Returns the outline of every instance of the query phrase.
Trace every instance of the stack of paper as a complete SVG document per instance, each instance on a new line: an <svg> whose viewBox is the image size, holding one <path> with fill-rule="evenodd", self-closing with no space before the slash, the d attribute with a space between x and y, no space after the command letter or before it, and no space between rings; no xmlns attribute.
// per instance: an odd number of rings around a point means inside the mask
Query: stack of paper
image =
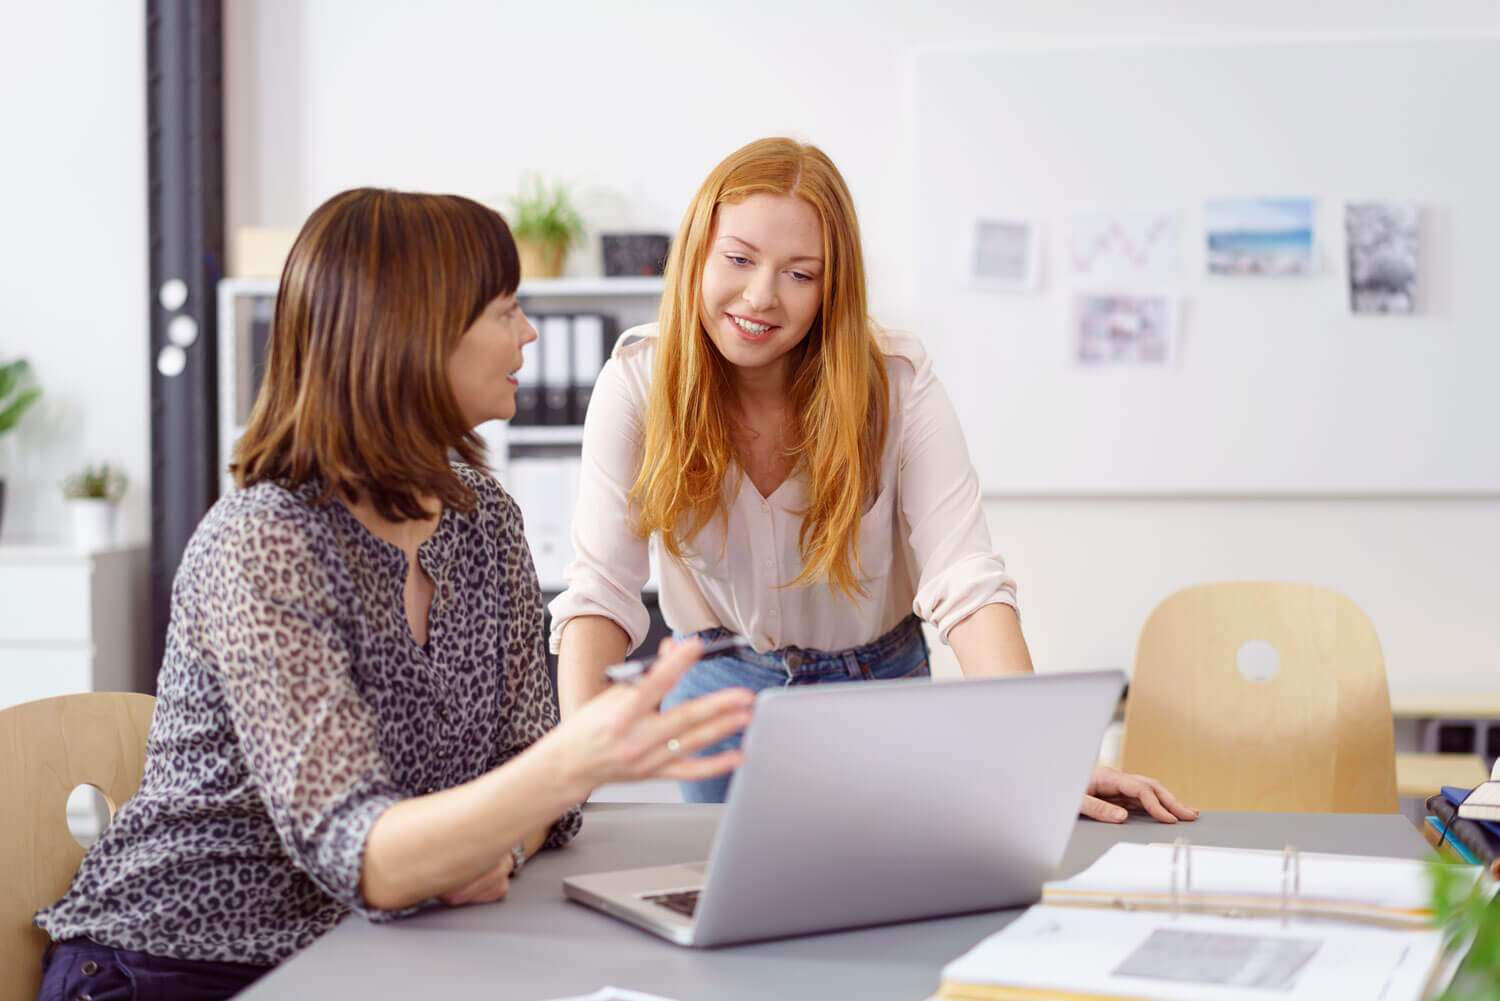
<svg viewBox="0 0 1500 1001"><path fill-rule="evenodd" d="M1414 860L1119 843L1080 875L1045 885L1042 903L944 968L939 998L1017 1001L1126 998L1168 1001L1230 1001L1266 993L1284 999L1358 997L1416 1001L1451 974L1451 963L1444 964L1444 933L1431 927L1430 892L1423 863Z"/></svg>
<svg viewBox="0 0 1500 1001"><path fill-rule="evenodd" d="M1155 1001L1243 1001L1250 987L1284 999L1378 998L1387 1001L1422 998L1441 955L1444 936L1437 930L1402 931L1374 926L1302 921L1283 926L1279 919L1251 918L1237 920L1201 915L1169 916L1039 905L944 968L938 997L992 1001L1055 1001L1063 997L1151 999Z"/></svg>

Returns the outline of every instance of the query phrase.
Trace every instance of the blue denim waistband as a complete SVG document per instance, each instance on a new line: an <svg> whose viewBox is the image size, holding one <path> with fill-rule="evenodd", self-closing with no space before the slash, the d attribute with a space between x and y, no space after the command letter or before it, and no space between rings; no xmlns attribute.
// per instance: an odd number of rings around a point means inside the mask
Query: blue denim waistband
<svg viewBox="0 0 1500 1001"><path fill-rule="evenodd" d="M886 633L867 644L838 651L824 651L790 645L762 653L749 650L734 653L733 658L768 669L785 671L790 677L825 674L835 666L841 667L852 677L860 676L862 667L871 667L912 643L921 641L920 619L914 614L908 616ZM720 626L692 634L707 643L734 635L731 630Z"/></svg>

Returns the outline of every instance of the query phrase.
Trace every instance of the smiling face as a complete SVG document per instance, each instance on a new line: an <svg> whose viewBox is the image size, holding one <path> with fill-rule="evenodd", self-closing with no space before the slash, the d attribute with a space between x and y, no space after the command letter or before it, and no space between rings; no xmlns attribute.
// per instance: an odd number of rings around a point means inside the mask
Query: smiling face
<svg viewBox="0 0 1500 1001"><path fill-rule="evenodd" d="M795 196L758 193L741 202L720 204L700 284L700 320L720 354L744 375L755 373L790 377L790 352L805 339L821 306L824 265L822 226L813 205Z"/></svg>
<svg viewBox="0 0 1500 1001"><path fill-rule="evenodd" d="M492 419L509 419L515 415L517 382L515 375L522 365L522 346L537 339L537 333L512 294L499 296L487 303L478 317L464 332L448 359L448 377L455 400L471 427Z"/></svg>

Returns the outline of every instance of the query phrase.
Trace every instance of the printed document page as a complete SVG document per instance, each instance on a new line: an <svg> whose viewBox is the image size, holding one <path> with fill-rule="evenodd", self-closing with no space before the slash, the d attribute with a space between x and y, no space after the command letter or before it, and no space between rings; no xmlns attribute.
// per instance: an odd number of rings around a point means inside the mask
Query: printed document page
<svg viewBox="0 0 1500 1001"><path fill-rule="evenodd" d="M941 979L951 985L985 985L1157 1001L1241 1001L1259 989L1285 1000L1366 997L1392 1001L1421 998L1442 950L1443 934L1435 930L1415 931L1302 919L1284 925L1276 918L1231 919L1199 915L1164 916L1086 908L1039 905L944 968Z"/></svg>

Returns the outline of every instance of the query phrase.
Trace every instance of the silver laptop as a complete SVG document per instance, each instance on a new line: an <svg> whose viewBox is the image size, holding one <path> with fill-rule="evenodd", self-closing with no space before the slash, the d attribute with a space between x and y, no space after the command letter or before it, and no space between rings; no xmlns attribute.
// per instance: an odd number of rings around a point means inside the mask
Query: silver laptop
<svg viewBox="0 0 1500 1001"><path fill-rule="evenodd" d="M1126 679L1117 671L945 682L897 681L768 690L761 694L744 742L746 761L736 774L707 862L583 875L564 880L565 895L683 945L711 946L1014 906L1035 901L1065 850L1100 742Z"/></svg>

